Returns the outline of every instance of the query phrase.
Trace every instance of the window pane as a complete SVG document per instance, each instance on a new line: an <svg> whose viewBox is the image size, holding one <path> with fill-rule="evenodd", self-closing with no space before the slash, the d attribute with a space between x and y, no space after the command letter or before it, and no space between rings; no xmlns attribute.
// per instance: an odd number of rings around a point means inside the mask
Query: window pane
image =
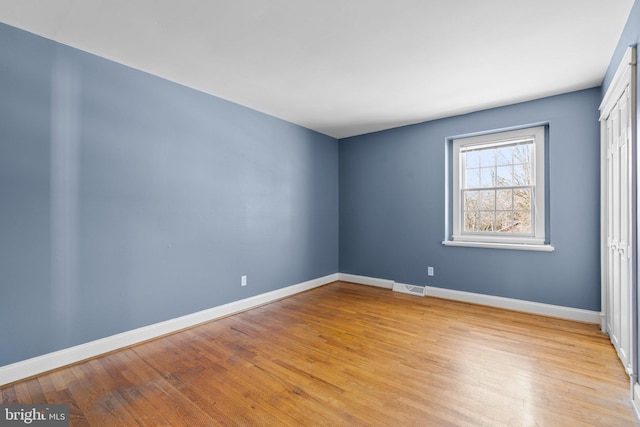
<svg viewBox="0 0 640 427"><path fill-rule="evenodd" d="M533 143L529 143L527 144L523 144L517 145L513 147L513 153L514 163L529 164L531 163L531 148L533 145Z"/></svg>
<svg viewBox="0 0 640 427"><path fill-rule="evenodd" d="M491 211L492 212L480 212L479 217L479 231L483 231L487 232L489 231L493 231L494 229L495 212Z"/></svg>
<svg viewBox="0 0 640 427"><path fill-rule="evenodd" d="M496 186L500 187L501 186L513 186L512 173L512 166L498 166L496 170L497 170Z"/></svg>
<svg viewBox="0 0 640 427"><path fill-rule="evenodd" d="M509 165L512 164L513 160L512 158L513 146L508 146L504 147L500 147L496 149L496 164L499 166Z"/></svg>
<svg viewBox="0 0 640 427"><path fill-rule="evenodd" d="M525 233L531 233L531 212L515 211L514 214L514 232Z"/></svg>
<svg viewBox="0 0 640 427"><path fill-rule="evenodd" d="M514 210L531 211L531 188L526 188L524 189L518 189L514 190Z"/></svg>
<svg viewBox="0 0 640 427"><path fill-rule="evenodd" d="M507 190L497 190L496 195L496 210L513 210L513 190L509 189Z"/></svg>
<svg viewBox="0 0 640 427"><path fill-rule="evenodd" d="M501 232L512 232L513 226L513 213L510 211L498 211L496 214L496 231Z"/></svg>
<svg viewBox="0 0 640 427"><path fill-rule="evenodd" d="M531 180L530 165L526 164L515 164L513 167L513 177L514 185L531 185Z"/></svg>
<svg viewBox="0 0 640 427"><path fill-rule="evenodd" d="M480 171L480 187L486 188L489 187L494 187L494 182L495 170L492 166L491 168L481 168Z"/></svg>
<svg viewBox="0 0 640 427"><path fill-rule="evenodd" d="M479 152L480 156L480 165L484 167L490 167L495 166L495 149L491 148L491 149L480 150Z"/></svg>
<svg viewBox="0 0 640 427"><path fill-rule="evenodd" d="M464 196L464 211L473 211L478 210L478 202L479 192L477 191L465 191Z"/></svg>
<svg viewBox="0 0 640 427"><path fill-rule="evenodd" d="M480 165L480 159L478 151L470 151L465 153L465 162L466 168L478 168Z"/></svg>
<svg viewBox="0 0 640 427"><path fill-rule="evenodd" d="M465 172L465 188L479 188L480 186L480 169L476 168L472 169L467 169Z"/></svg>
<svg viewBox="0 0 640 427"><path fill-rule="evenodd" d="M495 210L495 193L494 189L489 191L478 191L478 210Z"/></svg>
<svg viewBox="0 0 640 427"><path fill-rule="evenodd" d="M476 212L466 212L465 215L464 231L468 231L473 232L478 231L478 213Z"/></svg>

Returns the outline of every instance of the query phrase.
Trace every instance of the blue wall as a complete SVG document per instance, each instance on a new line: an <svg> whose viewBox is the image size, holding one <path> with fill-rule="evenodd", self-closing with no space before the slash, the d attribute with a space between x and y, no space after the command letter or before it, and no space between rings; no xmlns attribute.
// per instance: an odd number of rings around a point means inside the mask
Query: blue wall
<svg viewBox="0 0 640 427"><path fill-rule="evenodd" d="M10 363L323 276L338 272L338 142L334 139L266 115L56 43L0 23L0 325L0 366ZM248 286L240 287L240 275L248 275Z"/></svg>
<svg viewBox="0 0 640 427"><path fill-rule="evenodd" d="M600 101L600 88L596 88L567 94L340 140L340 272L389 279L416 285L425 285L592 310L600 310L599 225L599 140L598 105ZM551 253L475 248L445 247L441 243L445 238L446 179L445 160L446 137L542 122L549 122L549 158L550 242L556 249ZM427 277L427 266L435 267L435 277Z"/></svg>

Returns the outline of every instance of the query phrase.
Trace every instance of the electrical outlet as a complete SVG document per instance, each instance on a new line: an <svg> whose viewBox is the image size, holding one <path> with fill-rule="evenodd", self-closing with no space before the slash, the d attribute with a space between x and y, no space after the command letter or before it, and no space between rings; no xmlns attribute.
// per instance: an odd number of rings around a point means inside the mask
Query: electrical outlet
<svg viewBox="0 0 640 427"><path fill-rule="evenodd" d="M247 277L248 276L244 275L242 276L241 277L241 286L246 286L247 284Z"/></svg>
<svg viewBox="0 0 640 427"><path fill-rule="evenodd" d="M427 272L428 276L434 276L434 268L432 267L428 267L428 271Z"/></svg>

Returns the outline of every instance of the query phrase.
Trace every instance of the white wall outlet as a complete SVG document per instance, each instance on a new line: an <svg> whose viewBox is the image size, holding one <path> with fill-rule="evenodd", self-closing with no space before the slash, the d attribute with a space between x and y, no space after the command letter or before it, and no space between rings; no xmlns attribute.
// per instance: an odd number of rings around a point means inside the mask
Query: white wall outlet
<svg viewBox="0 0 640 427"><path fill-rule="evenodd" d="M434 267L428 267L428 271L427 272L428 276L434 276Z"/></svg>
<svg viewBox="0 0 640 427"><path fill-rule="evenodd" d="M246 286L247 284L247 277L248 276L244 275L242 276L241 277L241 286Z"/></svg>

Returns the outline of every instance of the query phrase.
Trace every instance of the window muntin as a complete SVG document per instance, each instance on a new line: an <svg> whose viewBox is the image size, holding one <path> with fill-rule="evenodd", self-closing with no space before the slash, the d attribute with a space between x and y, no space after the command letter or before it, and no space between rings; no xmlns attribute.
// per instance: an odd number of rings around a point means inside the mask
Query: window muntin
<svg viewBox="0 0 640 427"><path fill-rule="evenodd" d="M544 176L544 126L514 131L490 134L467 138L454 139L453 144L453 232L452 240L460 241L533 244L541 245L545 242Z"/></svg>

